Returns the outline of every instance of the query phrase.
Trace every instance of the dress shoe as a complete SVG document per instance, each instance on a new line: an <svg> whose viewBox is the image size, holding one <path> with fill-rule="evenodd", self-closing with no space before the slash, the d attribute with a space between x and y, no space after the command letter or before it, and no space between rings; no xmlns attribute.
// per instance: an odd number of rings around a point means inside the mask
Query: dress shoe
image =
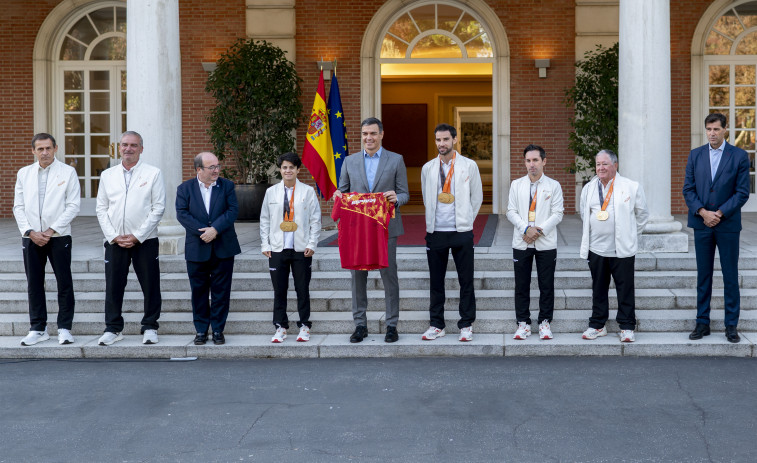
<svg viewBox="0 0 757 463"><path fill-rule="evenodd" d="M193 341L195 345L202 345L206 344L208 337L207 333L197 333Z"/></svg>
<svg viewBox="0 0 757 463"><path fill-rule="evenodd" d="M217 345L220 345L225 343L225 338L222 332L213 332L212 339L213 339L213 343Z"/></svg>
<svg viewBox="0 0 757 463"><path fill-rule="evenodd" d="M367 327L362 325L358 325L355 330L353 334L351 335L350 340L351 343L357 343L361 342L364 338L366 338L368 333L367 331Z"/></svg>
<svg viewBox="0 0 757 463"><path fill-rule="evenodd" d="M387 329L385 337L385 342L387 343L391 343L396 342L399 338L398 333L396 327L392 326L387 326Z"/></svg>
<svg viewBox="0 0 757 463"><path fill-rule="evenodd" d="M728 341L732 343L736 343L740 342L740 337L737 332L737 328L736 324L731 326L726 326L725 331L725 335Z"/></svg>
<svg viewBox="0 0 757 463"><path fill-rule="evenodd" d="M697 323L695 329L689 334L689 339L694 340L698 340L703 338L703 336L710 336L710 326L702 323Z"/></svg>

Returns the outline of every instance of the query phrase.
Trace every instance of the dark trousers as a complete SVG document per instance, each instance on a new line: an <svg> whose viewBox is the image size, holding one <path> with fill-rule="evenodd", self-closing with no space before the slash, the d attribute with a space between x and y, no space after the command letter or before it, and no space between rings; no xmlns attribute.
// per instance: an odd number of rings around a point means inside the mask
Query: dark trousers
<svg viewBox="0 0 757 463"><path fill-rule="evenodd" d="M269 261L269 268L274 291L273 324L288 329L289 325L287 313L287 294L290 269L293 277L295 289L297 296L297 307L299 316L298 327L305 325L310 328L313 324L309 321L310 313L310 306L309 287L311 276L312 257L305 257L303 252L297 252L292 249L286 249L279 252L272 252Z"/></svg>
<svg viewBox="0 0 757 463"><path fill-rule="evenodd" d="M524 250L513 249L514 272L515 282L515 309L517 322L525 322L530 325L532 321L530 317L530 286L533 261L536 260L538 286L540 291L538 324L545 320L552 322L554 307L554 277L556 265L557 249L539 251L534 248L528 248Z"/></svg>
<svg viewBox="0 0 757 463"><path fill-rule="evenodd" d="M201 262L186 261L186 265L192 293L192 305L194 325L197 333L207 333L209 325L213 332L223 333L228 315L234 260L234 256L223 259L216 257L212 251L209 261Z"/></svg>
<svg viewBox="0 0 757 463"><path fill-rule="evenodd" d="M123 299L130 265L132 264L141 287L144 299L144 314L141 324L141 333L148 329L157 330L162 302L160 288L159 245L157 237L137 244L131 248L123 248L115 244L105 243L105 276L106 280L105 311L106 332L122 332L125 324L122 315Z"/></svg>
<svg viewBox="0 0 757 463"><path fill-rule="evenodd" d="M437 232L426 234L427 254L430 276L430 325L440 329L445 329L444 311L445 299L445 279L449 254L451 250L457 271L460 289L459 315L458 328L470 327L476 319L476 305L473 282L474 264L473 231L466 232Z"/></svg>
<svg viewBox="0 0 757 463"><path fill-rule="evenodd" d="M597 329L604 327L609 317L609 302L608 293L611 275L615 283L618 302L618 308L616 320L621 330L634 330L636 325L635 310L634 270L635 256L625 258L609 257L602 257L590 251L588 262L592 277L592 315L589 321L589 327Z"/></svg>
<svg viewBox="0 0 757 463"><path fill-rule="evenodd" d="M740 294L738 280L739 239L740 232L720 232L711 228L707 228L702 230L694 229L697 270L697 323L710 324L710 303L711 299L715 249L717 248L719 253L724 284L725 317L724 318L725 326L736 326L739 320L740 310Z"/></svg>
<svg viewBox="0 0 757 463"><path fill-rule="evenodd" d="M52 237L46 245L40 247L32 242L31 238L22 238L23 257L27 282L29 309L31 331L44 331L47 324L47 315L45 285L45 268L48 258L54 272L57 283L58 295L58 311L57 322L58 328L71 329L74 315L75 303L71 271L71 249L72 241L71 236Z"/></svg>

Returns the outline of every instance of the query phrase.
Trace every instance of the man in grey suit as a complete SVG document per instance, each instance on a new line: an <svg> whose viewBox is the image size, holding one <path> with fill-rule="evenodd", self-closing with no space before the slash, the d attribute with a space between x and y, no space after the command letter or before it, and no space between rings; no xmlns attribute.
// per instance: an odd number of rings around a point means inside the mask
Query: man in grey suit
<svg viewBox="0 0 757 463"><path fill-rule="evenodd" d="M383 149L381 145L383 134L383 125L378 118L368 118L361 123L361 136L364 150L346 157L342 166L338 189L332 198L340 198L343 192L371 193L382 192L388 201L396 205L395 217L390 221L388 231L388 256L389 266L380 270L385 292L386 316L386 329L385 342L394 342L399 339L396 327L399 316L399 289L396 259L397 237L404 233L399 206L406 204L409 199L407 175L403 157L396 153ZM361 342L367 335L367 296L366 287L368 271L351 270L352 310L356 328L349 341L355 343Z"/></svg>

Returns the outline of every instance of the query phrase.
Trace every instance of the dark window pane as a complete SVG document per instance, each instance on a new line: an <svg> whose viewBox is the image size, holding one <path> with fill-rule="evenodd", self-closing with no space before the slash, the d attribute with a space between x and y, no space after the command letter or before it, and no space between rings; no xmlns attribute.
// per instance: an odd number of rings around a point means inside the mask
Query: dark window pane
<svg viewBox="0 0 757 463"><path fill-rule="evenodd" d="M83 111L83 92L64 92L64 111L68 112L77 111Z"/></svg>
<svg viewBox="0 0 757 463"><path fill-rule="evenodd" d="M114 31L114 7L108 7L93 12L89 14L95 25L100 33L101 34Z"/></svg>
<svg viewBox="0 0 757 463"><path fill-rule="evenodd" d="M126 60L126 42L124 38L118 37L113 37L104 40L95 46L90 55L90 60Z"/></svg>
<svg viewBox="0 0 757 463"><path fill-rule="evenodd" d="M98 35L92 26L88 18L85 16L78 21L71 29L68 34L69 35L77 39L85 44L90 44Z"/></svg>
<svg viewBox="0 0 757 463"><path fill-rule="evenodd" d="M110 111L110 92L90 92L90 111Z"/></svg>
<svg viewBox="0 0 757 463"><path fill-rule="evenodd" d="M84 127L84 114L65 114L64 119L65 133L81 133L85 132Z"/></svg>
<svg viewBox="0 0 757 463"><path fill-rule="evenodd" d="M60 60L84 60L86 49L84 46L68 37L66 37L63 42L61 49L60 56Z"/></svg>
<svg viewBox="0 0 757 463"><path fill-rule="evenodd" d="M64 71L64 90L81 90L84 88L83 81L83 71Z"/></svg>
<svg viewBox="0 0 757 463"><path fill-rule="evenodd" d="M104 71L90 71L90 80L89 84L91 90L110 90L110 72L106 70Z"/></svg>

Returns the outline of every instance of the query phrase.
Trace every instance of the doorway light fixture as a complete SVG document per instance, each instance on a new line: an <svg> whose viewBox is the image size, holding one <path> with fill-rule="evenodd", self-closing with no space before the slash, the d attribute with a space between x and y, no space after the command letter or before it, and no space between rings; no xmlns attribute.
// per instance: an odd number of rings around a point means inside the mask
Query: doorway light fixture
<svg viewBox="0 0 757 463"><path fill-rule="evenodd" d="M535 66L538 70L538 77L541 78L546 78L547 76L547 70L550 66L550 59L536 59L535 62Z"/></svg>
<svg viewBox="0 0 757 463"><path fill-rule="evenodd" d="M327 81L331 80L331 74L334 69L335 65L335 61L323 61L323 57L322 60L316 62L318 71L323 70L324 80Z"/></svg>

